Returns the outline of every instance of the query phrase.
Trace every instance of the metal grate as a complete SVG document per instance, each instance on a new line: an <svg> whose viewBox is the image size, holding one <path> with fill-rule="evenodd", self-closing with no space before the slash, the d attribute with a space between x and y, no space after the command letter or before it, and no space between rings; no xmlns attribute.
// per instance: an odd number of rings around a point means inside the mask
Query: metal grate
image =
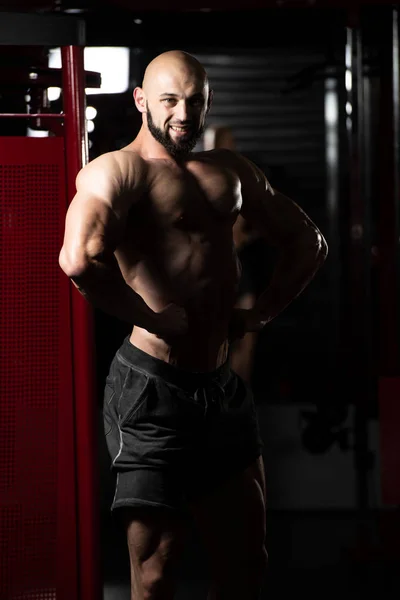
<svg viewBox="0 0 400 600"><path fill-rule="evenodd" d="M0 196L2 237L0 251L0 262L3 275L0 304L1 314L0 319L3 343L7 350L7 365L2 367L2 389L5 393L16 394L26 406L47 408L54 405L54 390L58 388L57 365L58 338L54 335L45 335L59 319L58 296L58 274L55 269L60 242L58 225L59 217L58 194L60 175L58 166L30 165L26 166L0 166ZM15 327L15 322L28 324L29 335L25 327ZM26 394L27 389L36 391Z"/></svg>
<svg viewBox="0 0 400 600"><path fill-rule="evenodd" d="M32 140L25 147L23 138L0 138L0 269L1 273L0 322L1 345L0 354L0 552L0 597L9 600L52 600L56 598L58 510L58 443L60 380L60 279L58 256L61 242L60 229L60 212L66 209L59 201L64 195L63 150L62 139ZM48 157L41 162L43 148ZM35 152L35 143L37 162L31 162Z"/></svg>
<svg viewBox="0 0 400 600"><path fill-rule="evenodd" d="M48 589L46 590L38 590L27 592L23 594L13 597L13 600L56 600L57 596L56 595L56 589Z"/></svg>
<svg viewBox="0 0 400 600"><path fill-rule="evenodd" d="M10 504L6 506L0 506L0 598L8 599L11 595L15 574L19 565L21 553L23 547L22 526L22 504Z"/></svg>

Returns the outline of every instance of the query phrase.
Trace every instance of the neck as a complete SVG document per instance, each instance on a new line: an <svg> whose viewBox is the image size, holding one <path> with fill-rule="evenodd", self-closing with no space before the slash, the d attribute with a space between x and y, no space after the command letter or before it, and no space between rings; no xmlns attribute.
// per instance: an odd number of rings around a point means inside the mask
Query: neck
<svg viewBox="0 0 400 600"><path fill-rule="evenodd" d="M138 134L131 144L129 145L131 149L137 152L145 159L163 159L174 160L172 156L168 152L163 145L156 140L154 138L146 127L143 124Z"/></svg>
<svg viewBox="0 0 400 600"><path fill-rule="evenodd" d="M185 162L190 158L192 154L191 152L176 156L170 154L166 148L159 142L155 139L146 126L143 124L137 136L126 148L139 154L146 160L155 159L162 160L166 160L180 164Z"/></svg>

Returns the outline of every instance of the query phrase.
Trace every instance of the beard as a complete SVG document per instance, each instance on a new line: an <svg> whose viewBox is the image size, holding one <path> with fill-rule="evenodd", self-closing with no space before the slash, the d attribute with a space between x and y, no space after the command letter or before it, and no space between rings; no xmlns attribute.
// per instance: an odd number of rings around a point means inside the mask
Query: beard
<svg viewBox="0 0 400 600"><path fill-rule="evenodd" d="M154 122L150 111L147 105L147 122L148 128L154 139L162 145L173 158L183 158L189 154L197 144L197 142L201 137L204 131L205 126L204 124L196 131L192 131L186 136L184 140L179 140L175 142L170 136L168 131L164 132L161 128L157 127Z"/></svg>

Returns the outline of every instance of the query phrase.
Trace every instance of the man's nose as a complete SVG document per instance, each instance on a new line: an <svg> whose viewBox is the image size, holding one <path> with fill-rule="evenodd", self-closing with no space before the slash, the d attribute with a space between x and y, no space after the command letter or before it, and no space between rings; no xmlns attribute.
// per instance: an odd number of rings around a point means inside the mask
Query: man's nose
<svg viewBox="0 0 400 600"><path fill-rule="evenodd" d="M183 122L190 119L190 112L187 103L183 101L180 101L176 107L175 116L179 121Z"/></svg>

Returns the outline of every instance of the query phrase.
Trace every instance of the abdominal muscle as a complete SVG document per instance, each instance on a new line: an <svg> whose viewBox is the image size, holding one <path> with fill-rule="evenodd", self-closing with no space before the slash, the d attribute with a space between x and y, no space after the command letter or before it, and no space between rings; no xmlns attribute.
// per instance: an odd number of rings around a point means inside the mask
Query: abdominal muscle
<svg viewBox="0 0 400 600"><path fill-rule="evenodd" d="M227 336L222 340L216 340L204 339L204 336L197 338L194 336L182 336L181 340L174 342L168 342L158 337L139 327L134 327L130 337L130 340L133 345L154 357L172 365L194 372L208 372L215 369L227 361L228 357L229 345Z"/></svg>
<svg viewBox="0 0 400 600"><path fill-rule="evenodd" d="M182 286L182 281L172 286L174 290L185 289L185 294L176 294L166 293L157 286L149 286L147 280L145 288L140 285L140 279L135 278L131 286L155 312L160 312L168 303L175 303L185 308L188 321L188 330L186 334L166 340L137 326L133 328L130 338L131 343L145 352L170 364L192 371L212 371L227 361L229 347L228 336L230 319L235 301L237 276L236 269L232 269L232 273L220 280L211 280L203 284Z"/></svg>
<svg viewBox="0 0 400 600"><path fill-rule="evenodd" d="M133 233L127 236L127 242L115 253L126 282L146 303L154 312L160 312L169 304L177 304L185 309L188 321L188 330L186 334L172 338L164 339L135 325L130 338L131 343L145 352L163 361L191 371L211 371L227 361L229 345L228 339L230 319L235 302L240 269L232 238L232 227L228 220L217 224L210 220L202 227L200 218L197 232L193 230L197 224L191 222L191 231L184 225L159 228L152 237L138 239ZM135 240L139 250L136 255L132 252L131 239Z"/></svg>

